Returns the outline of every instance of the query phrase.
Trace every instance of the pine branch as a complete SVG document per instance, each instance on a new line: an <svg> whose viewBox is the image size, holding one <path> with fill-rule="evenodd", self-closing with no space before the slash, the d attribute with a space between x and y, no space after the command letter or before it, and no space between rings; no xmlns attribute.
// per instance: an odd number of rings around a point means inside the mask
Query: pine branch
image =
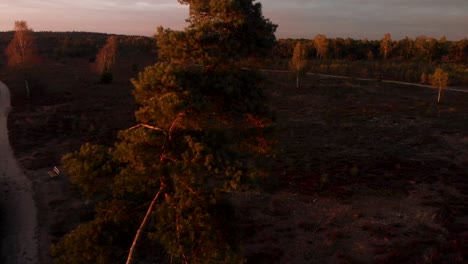
<svg viewBox="0 0 468 264"><path fill-rule="evenodd" d="M177 115L177 116L173 121L169 129L169 133L168 134L164 133L166 135L166 139L164 144L162 147L161 153L159 157L160 159L160 161L164 161L166 159L176 162L177 160L165 154L167 146L167 145L172 139L172 133L174 130L176 125L179 120L180 119L186 115L184 114L186 113L182 112Z"/></svg>
<svg viewBox="0 0 468 264"><path fill-rule="evenodd" d="M171 140L173 130L174 130L176 125L179 120L180 119L184 117L186 113L182 112L177 115L177 116L171 124L169 131L169 140Z"/></svg>
<svg viewBox="0 0 468 264"><path fill-rule="evenodd" d="M182 256L184 260L184 264L188 264L187 258L183 251L183 247L180 241L180 233L179 220L179 216L177 216L176 219L176 224L177 238L179 246L179 249Z"/></svg>
<svg viewBox="0 0 468 264"><path fill-rule="evenodd" d="M139 124L128 129L128 130L132 130L142 127L157 131L159 131L166 135L166 133L163 129L153 126L146 124L142 123L140 124Z"/></svg>
<svg viewBox="0 0 468 264"><path fill-rule="evenodd" d="M181 184L194 195L200 200L202 200L202 197L196 192L187 184L181 180L176 178L176 181L180 183Z"/></svg>

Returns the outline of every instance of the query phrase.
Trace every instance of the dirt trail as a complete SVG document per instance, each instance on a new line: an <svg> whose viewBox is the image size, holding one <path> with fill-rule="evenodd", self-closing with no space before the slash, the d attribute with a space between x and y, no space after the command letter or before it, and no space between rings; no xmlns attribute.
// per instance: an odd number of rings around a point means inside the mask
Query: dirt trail
<svg viewBox="0 0 468 264"><path fill-rule="evenodd" d="M337 75L323 74L308 72L305 74L309 75L329 78L344 79L351 79L361 81L380 81L384 83L398 84L402 85L406 85L420 87L435 89L435 88L429 85L426 85L415 83L404 82L388 80L381 80L369 78L358 78L346 76ZM446 90L460 92L464 93L468 93L468 88L464 87L453 86L449 86ZM291 73L291 71L283 70L278 70L260 69L260 71L274 73Z"/></svg>
<svg viewBox="0 0 468 264"><path fill-rule="evenodd" d="M0 211L0 223L1 245L0 263L9 264L29 264L38 263L38 254L36 206L33 197L33 190L31 182L22 172L14 156L9 142L7 126L7 119L10 108L10 94L7 86L0 81Z"/></svg>

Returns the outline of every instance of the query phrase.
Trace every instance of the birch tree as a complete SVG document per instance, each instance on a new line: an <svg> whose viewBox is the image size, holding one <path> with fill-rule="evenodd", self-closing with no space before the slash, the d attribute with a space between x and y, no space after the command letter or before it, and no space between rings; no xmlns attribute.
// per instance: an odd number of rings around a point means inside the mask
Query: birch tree
<svg viewBox="0 0 468 264"><path fill-rule="evenodd" d="M448 73L444 72L443 69L439 68L437 68L435 72L431 75L430 80L432 86L436 88L438 88L438 96L437 103L440 103L441 97L442 89L446 89L449 81Z"/></svg>
<svg viewBox="0 0 468 264"><path fill-rule="evenodd" d="M305 45L300 41L298 41L295 46L292 58L290 64L290 69L296 73L296 88L300 87L299 86L299 79L300 75L304 74L304 70L306 69L307 65L307 60L306 58L307 54L307 50Z"/></svg>
<svg viewBox="0 0 468 264"><path fill-rule="evenodd" d="M380 51L383 56L384 59L387 59L390 52L391 52L392 48L392 42L391 35L390 33L386 33L381 41L380 47Z"/></svg>
<svg viewBox="0 0 468 264"><path fill-rule="evenodd" d="M16 67L23 71L24 76L24 80L26 93L28 98L31 96L28 79L27 69L32 66L35 60L35 50L33 34L33 30L29 28L27 22L23 20L19 20L14 22L14 29L15 33L13 38L7 47L5 51L8 59L8 65L11 67Z"/></svg>
<svg viewBox="0 0 468 264"><path fill-rule="evenodd" d="M33 30L29 28L26 21L21 20L19 21L15 21L14 25L14 29L15 33L13 39L9 44L6 50L6 54L8 58L8 64L11 66L24 66L29 63L31 63L33 59L34 47Z"/></svg>
<svg viewBox="0 0 468 264"><path fill-rule="evenodd" d="M328 50L328 46L329 44L326 36L321 34L319 34L315 36L314 41L314 47L316 48L317 54L317 58L323 59L327 57Z"/></svg>
<svg viewBox="0 0 468 264"><path fill-rule="evenodd" d="M101 75L101 80L105 83L112 81L112 69L115 64L118 53L118 38L115 36L110 36L107 40L105 45L99 52L96 58L97 59L98 69Z"/></svg>

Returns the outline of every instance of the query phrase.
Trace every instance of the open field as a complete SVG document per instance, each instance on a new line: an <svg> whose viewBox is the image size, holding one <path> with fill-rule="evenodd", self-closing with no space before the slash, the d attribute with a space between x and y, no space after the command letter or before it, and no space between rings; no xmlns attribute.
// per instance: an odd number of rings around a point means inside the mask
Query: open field
<svg viewBox="0 0 468 264"><path fill-rule="evenodd" d="M467 217L468 127L468 93L444 92L441 106L436 105L437 91L426 88L375 82L307 76L302 79L300 88L295 88L295 83L288 74L269 74L271 105L276 113L277 153L271 177L266 181L264 189L240 194L234 198L245 241L245 253L249 263L386 263L402 262L431 263L436 262L461 263L466 259ZM9 122L11 140L16 155L34 184L39 217L41 248L41 263L50 263L47 246L79 223L90 219L90 211L63 176L51 180L46 172L59 163L62 154L75 150L86 141L110 144L114 141L117 130L132 126L135 105L131 92L132 87L128 80L137 75L127 66L136 63L128 61L120 64L114 83L110 85L95 84L96 76L91 75L88 61L71 60L60 64L50 62L42 69L38 69L37 93L30 102L26 102L21 81L10 74L5 75L5 82L12 89L14 107Z"/></svg>
<svg viewBox="0 0 468 264"><path fill-rule="evenodd" d="M60 166L60 159L63 154L79 149L80 145L86 142L91 142L110 145L114 142L118 130L128 128L135 123L133 114L137 106L131 93L132 86L129 80L137 76L137 71L131 71L131 64L143 67L155 60L147 56L122 59L115 73L115 79L111 85L103 85L96 82L99 78L93 71L93 64L84 59L70 59L59 63L55 61L44 61L42 66L35 69L33 81L31 81L31 100L26 99L23 80L14 72L6 72L0 76L12 91L12 101L13 109L9 117L8 124L10 140L16 156L22 166L24 172L32 180L38 210L40 263L52 263L49 254L50 244L57 242L59 238L82 222L89 220L92 215L92 209L80 198L77 190L70 186L67 178L62 175L52 179L47 174L55 166Z"/></svg>
<svg viewBox="0 0 468 264"><path fill-rule="evenodd" d="M278 152L274 176L270 180L274 191L245 194L239 201L240 214L246 231L247 251L251 263L414 263L460 263L466 259L467 219L468 125L468 93L445 92L442 105L436 106L436 90L425 88L343 79L331 79L308 76L302 80L302 86L297 89L288 75L275 73L270 76L272 84L272 105L277 114Z"/></svg>

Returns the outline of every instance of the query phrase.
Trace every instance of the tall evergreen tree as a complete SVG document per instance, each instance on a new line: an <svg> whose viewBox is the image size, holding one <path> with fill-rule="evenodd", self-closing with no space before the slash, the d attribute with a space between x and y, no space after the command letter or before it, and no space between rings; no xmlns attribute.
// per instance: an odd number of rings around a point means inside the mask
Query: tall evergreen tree
<svg viewBox="0 0 468 264"><path fill-rule="evenodd" d="M65 170L70 174L71 178L96 204L96 212L94 220L79 226L54 247L53 251L58 263L114 263L123 260L132 244L127 263L131 263L138 255L139 237L143 236L161 243L174 261L184 263L236 263L242 261L238 240L233 224L235 220L226 197L228 193L239 190L266 174L261 165L269 154L270 146L267 133L271 122L262 87L264 83L258 73L242 69L237 63L248 57L264 54L275 44L274 34L276 26L262 16L261 5L251 0L180 0L181 4L190 4L189 26L182 32L159 28L157 36L161 61L153 66L147 68L133 81L135 98L141 106L136 115L139 125L121 132L115 147L109 150L88 144L78 152L66 155L63 160ZM108 186L96 190L93 186Z"/></svg>

